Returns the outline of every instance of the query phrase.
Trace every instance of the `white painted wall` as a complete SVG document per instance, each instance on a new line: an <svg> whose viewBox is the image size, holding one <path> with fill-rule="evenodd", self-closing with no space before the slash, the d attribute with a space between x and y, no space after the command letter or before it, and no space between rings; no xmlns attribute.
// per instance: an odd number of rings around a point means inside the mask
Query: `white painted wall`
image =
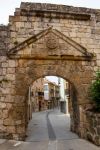
<svg viewBox="0 0 100 150"><path fill-rule="evenodd" d="M59 78L60 86L60 98L61 96L60 101L66 101L65 90L64 83L64 79L63 78Z"/></svg>
<svg viewBox="0 0 100 150"><path fill-rule="evenodd" d="M44 89L44 98L45 100L49 100L49 86L47 90ZM45 85L48 86L48 84L44 84L45 87Z"/></svg>

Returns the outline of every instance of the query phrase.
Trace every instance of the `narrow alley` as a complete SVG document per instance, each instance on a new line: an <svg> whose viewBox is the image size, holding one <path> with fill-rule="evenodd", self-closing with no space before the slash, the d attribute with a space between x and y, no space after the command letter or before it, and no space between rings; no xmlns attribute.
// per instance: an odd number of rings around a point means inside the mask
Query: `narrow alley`
<svg viewBox="0 0 100 150"><path fill-rule="evenodd" d="M0 140L0 150L89 150L87 149L95 150L99 150L99 147L98 147L87 141L79 138L77 135L71 132L70 131L70 117L67 115L60 112L59 110L55 109L54 110L50 110L39 112L33 113L32 119L30 122L28 127L26 140L25 142L19 141L9 140Z"/></svg>
<svg viewBox="0 0 100 150"><path fill-rule="evenodd" d="M55 140L63 140L78 139L78 136L75 134L71 132L70 131L70 120L69 116L66 115L60 112L60 111L56 109L54 110L49 110L41 112L35 113L33 113L32 120L30 121L28 130L27 135L28 136L26 140L27 141L47 141L52 140L50 141Z"/></svg>

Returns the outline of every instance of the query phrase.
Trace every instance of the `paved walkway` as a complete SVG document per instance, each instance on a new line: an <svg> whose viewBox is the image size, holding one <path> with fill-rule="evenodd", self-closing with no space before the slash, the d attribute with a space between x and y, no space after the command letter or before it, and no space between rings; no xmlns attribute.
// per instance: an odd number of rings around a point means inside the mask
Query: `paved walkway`
<svg viewBox="0 0 100 150"><path fill-rule="evenodd" d="M89 142L79 138L77 135L71 132L70 131L70 126L69 128L70 123L70 119L69 116L66 115L61 113L57 110L53 110L55 111L47 111L36 113L33 114L33 119L30 121L29 126L27 132L27 137L25 142L16 141L10 140L0 140L0 150L100 150L100 147L98 147Z"/></svg>
<svg viewBox="0 0 100 150"><path fill-rule="evenodd" d="M32 118L32 119L29 124L27 132L27 136L26 141L48 141L49 140L48 133L47 120L46 116L47 118L47 113L48 112L45 111L41 112L33 113Z"/></svg>
<svg viewBox="0 0 100 150"><path fill-rule="evenodd" d="M71 132L70 131L70 117L65 115L66 114L61 113L57 110L53 110L49 111L46 111L37 113L33 113L32 119L29 124L29 128L28 128L26 141L47 141L52 140L67 139L67 140L74 139L78 139L78 136L75 134Z"/></svg>

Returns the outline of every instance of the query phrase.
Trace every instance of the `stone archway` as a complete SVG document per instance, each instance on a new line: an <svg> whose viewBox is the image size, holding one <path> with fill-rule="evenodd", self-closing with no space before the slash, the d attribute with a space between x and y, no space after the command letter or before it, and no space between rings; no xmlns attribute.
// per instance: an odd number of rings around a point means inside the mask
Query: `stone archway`
<svg viewBox="0 0 100 150"><path fill-rule="evenodd" d="M11 122L8 124L14 129L9 133L13 139L23 139L25 138L26 126L27 125L26 112L27 90L30 84L38 78L50 75L58 76L63 78L71 83L71 96L72 106L71 119L72 123L71 124L71 128L74 132L78 133L81 137L85 137L85 125L84 127L85 122L84 117L82 117L85 108L90 104L88 96L88 88L93 76L93 71L90 66L93 60L92 61L93 56L92 54L87 52L86 48L77 43L57 30L52 28L47 28L49 29L44 30L35 36L33 36L30 38L21 43L12 49L8 52L9 59L14 59L17 63L17 65L15 75L15 93L13 97L14 101L14 103L12 107L9 111L9 117Z"/></svg>

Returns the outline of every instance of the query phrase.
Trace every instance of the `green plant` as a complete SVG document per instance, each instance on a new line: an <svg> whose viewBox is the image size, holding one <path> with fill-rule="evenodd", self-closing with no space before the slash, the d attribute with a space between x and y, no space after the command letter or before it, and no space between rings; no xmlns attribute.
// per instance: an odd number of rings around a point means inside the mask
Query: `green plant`
<svg viewBox="0 0 100 150"><path fill-rule="evenodd" d="M91 85L90 90L90 94L91 98L95 103L95 107L97 111L100 111L100 70L98 71L97 71L96 75L96 79L95 80Z"/></svg>

